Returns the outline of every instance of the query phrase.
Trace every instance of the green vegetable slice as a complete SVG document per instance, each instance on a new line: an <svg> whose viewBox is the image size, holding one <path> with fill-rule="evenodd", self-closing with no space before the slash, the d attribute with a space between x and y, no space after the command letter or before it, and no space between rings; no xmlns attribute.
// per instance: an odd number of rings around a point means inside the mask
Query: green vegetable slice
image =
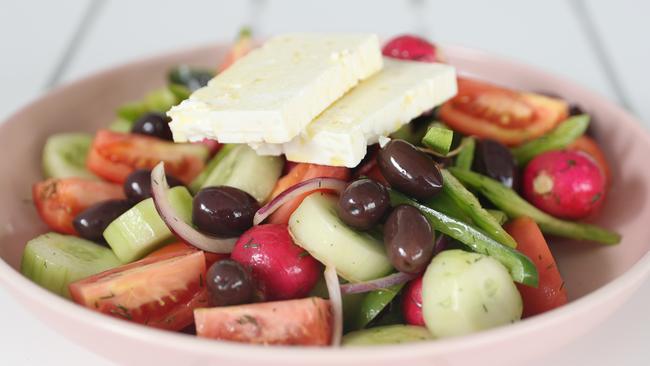
<svg viewBox="0 0 650 366"><path fill-rule="evenodd" d="M427 131L422 141L423 145L443 155L448 154L453 141L454 133L453 131L447 128L435 126L431 126Z"/></svg>
<svg viewBox="0 0 650 366"><path fill-rule="evenodd" d="M486 210L482 207L478 199L469 191L450 173L445 169L441 169L443 180L443 191L455 202L456 206L461 208L467 215L471 217L475 225L477 226L493 239L512 248L516 248L517 244L515 240L504 230L499 222Z"/></svg>
<svg viewBox="0 0 650 366"><path fill-rule="evenodd" d="M463 146L457 157L454 165L460 169L471 170L473 163L474 156L476 145L476 139L473 137L466 137L461 140L461 146Z"/></svg>
<svg viewBox="0 0 650 366"><path fill-rule="evenodd" d="M389 344L397 344L415 342L435 339L425 327L398 324L400 325L394 325L375 327L349 333L344 336L342 340L342 346L373 346Z"/></svg>
<svg viewBox="0 0 650 366"><path fill-rule="evenodd" d="M405 284L399 284L391 287L370 292L366 295L362 301L357 319L356 328L359 329L365 328L369 323L379 315L382 311L399 293L404 285Z"/></svg>
<svg viewBox="0 0 650 366"><path fill-rule="evenodd" d="M527 216L536 221L544 233L550 234L577 240L585 240L610 245L616 244L620 242L621 236L617 233L592 225L561 220L545 213L535 207L521 197L514 191L504 186L500 183L490 178L473 172L455 168L449 168L449 171L465 185L480 192L490 201L511 218Z"/></svg>
<svg viewBox="0 0 650 366"><path fill-rule="evenodd" d="M427 218L434 229L447 235L463 243L476 252L484 254L494 258L504 265L508 270L514 281L527 285L535 287L538 285L538 273L536 268L529 258L519 252L496 241L480 230L464 222L448 216L429 207L422 205L400 193L391 189L390 192L391 204L394 206L401 204L409 204L419 209Z"/></svg>
<svg viewBox="0 0 650 366"><path fill-rule="evenodd" d="M584 114L571 117L564 121L552 131L545 135L520 146L512 149L512 152L519 165L524 165L538 155L550 151L563 149L585 133L589 125L590 119L589 115Z"/></svg>

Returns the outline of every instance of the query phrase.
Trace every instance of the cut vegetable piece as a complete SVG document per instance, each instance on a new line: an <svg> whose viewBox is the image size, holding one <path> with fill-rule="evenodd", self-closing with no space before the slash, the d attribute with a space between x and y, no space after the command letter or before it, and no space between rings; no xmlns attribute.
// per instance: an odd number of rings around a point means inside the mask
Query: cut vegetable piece
<svg viewBox="0 0 650 366"><path fill-rule="evenodd" d="M112 122L108 127L108 131L109 130L114 132L127 133L131 132L131 129L133 125L133 122L127 120L122 118L118 118Z"/></svg>
<svg viewBox="0 0 650 366"><path fill-rule="evenodd" d="M588 136L584 135L577 139L566 148L569 150L575 150L584 152L593 158L597 163L603 172L606 179L608 185L611 184L612 178L610 164L609 164L605 154L594 139Z"/></svg>
<svg viewBox="0 0 650 366"><path fill-rule="evenodd" d="M189 186L191 192L195 194L202 188L206 181L212 174L215 169L220 165L221 161L225 159L230 153L234 149L240 145L232 144L225 144L217 153L206 165L199 175L193 180Z"/></svg>
<svg viewBox="0 0 650 366"><path fill-rule="evenodd" d="M177 242L170 244L166 245L161 248L154 251L147 255L145 258L154 257L159 257L174 254L178 255L196 252L200 250L195 247L183 242ZM208 268L214 263L223 259L229 258L229 255L225 254L219 254L215 253L203 252L205 256L206 262L206 268Z"/></svg>
<svg viewBox="0 0 650 366"><path fill-rule="evenodd" d="M194 311L197 333L199 337L254 344L275 345L298 345L325 346L330 344L332 334L331 315L329 301L314 297L304 299L250 304L235 306L198 309Z"/></svg>
<svg viewBox="0 0 650 366"><path fill-rule="evenodd" d="M488 209L487 212L501 225L505 224L508 220L508 218L506 214L502 211L493 209Z"/></svg>
<svg viewBox="0 0 650 366"><path fill-rule="evenodd" d="M39 285L57 294L69 297L68 285L75 281L118 266L120 262L110 249L77 237L62 235L55 233L47 233L33 239L28 242L24 250L21 263L21 273Z"/></svg>
<svg viewBox="0 0 650 366"><path fill-rule="evenodd" d="M173 235L158 213L151 197L139 203L119 217L108 226L104 232L104 237L119 259L125 264L141 258L173 240ZM187 223L191 223L192 197L186 187L175 187L167 191L167 196L171 205L177 214Z"/></svg>
<svg viewBox="0 0 650 366"><path fill-rule="evenodd" d="M97 177L86 169L86 157L90 149L93 137L91 135L83 133L62 133L51 135L47 140L43 149L43 155L42 159L43 165L43 171L45 178L60 178L75 177L91 179L97 179Z"/></svg>
<svg viewBox="0 0 650 366"><path fill-rule="evenodd" d="M356 331L347 334L343 337L342 344L344 347L353 346L376 346L392 344L398 344L425 341L435 339L425 327L406 325L390 325Z"/></svg>
<svg viewBox="0 0 650 366"><path fill-rule="evenodd" d="M427 130L426 134L422 140L422 144L435 151L440 154L444 155L448 154L453 141L454 133L453 131L447 128L432 126Z"/></svg>
<svg viewBox="0 0 650 366"><path fill-rule="evenodd" d="M512 152L519 165L525 165L536 156L549 151L564 149L574 141L585 133L589 125L590 119L589 115L584 114L571 117L566 120L559 125L552 131L545 135L512 149Z"/></svg>
<svg viewBox="0 0 650 366"><path fill-rule="evenodd" d="M193 320L193 309L207 305L207 294L204 284L206 271L205 264L205 257L201 251L182 254L173 253L163 256L148 258L104 272L71 284L70 292L74 301L92 310L125 320L167 330L178 331L192 324Z"/></svg>
<svg viewBox="0 0 650 366"><path fill-rule="evenodd" d="M499 243L480 230L468 224L453 218L426 206L422 205L398 192L392 189L390 192L392 206L396 206L400 204L409 204L419 209L427 218L434 229L465 244L474 251L494 258L503 264L508 270L515 281L533 287L537 286L538 280L538 274L536 268L529 258L514 249Z"/></svg>
<svg viewBox="0 0 650 366"><path fill-rule="evenodd" d="M73 226L73 221L77 214L100 202L112 199L125 199L122 186L93 179L75 178L53 178L35 184L32 188L32 199L41 218L49 227L55 231L68 234L75 234L76 232Z"/></svg>
<svg viewBox="0 0 650 366"><path fill-rule="evenodd" d="M500 183L490 178L470 171L460 170L456 168L449 168L449 171L455 176L464 184L471 188L479 191L496 206L507 214L511 218L516 218L524 216L528 216L537 222L544 233L555 235L577 240L586 240L609 245L618 244L622 237L617 233L593 225L575 222L563 221L547 214L538 209L519 196L516 192L504 186Z"/></svg>
<svg viewBox="0 0 650 366"><path fill-rule="evenodd" d="M165 162L168 173L186 183L191 181L202 171L209 152L203 144L178 144L153 137L135 134L114 132L107 130L99 130L95 136L87 161L87 166L90 171L107 180L121 184L125 181L129 174L138 169L151 169L161 161Z"/></svg>
<svg viewBox="0 0 650 366"><path fill-rule="evenodd" d="M474 158L474 154L476 146L476 139L473 137L464 137L461 141L461 146L463 146L457 157L454 165L460 169L471 170Z"/></svg>
<svg viewBox="0 0 650 366"><path fill-rule="evenodd" d="M150 92L140 101L132 102L125 104L118 108L117 113L118 117L124 120L129 121L133 124L136 120L146 113L151 112L156 112L165 113L172 107L180 102L175 95L168 88L164 87Z"/></svg>
<svg viewBox="0 0 650 366"><path fill-rule="evenodd" d="M460 208L471 218L475 225L481 229L489 236L500 243L516 249L517 244L515 240L504 230L499 222L486 210L482 207L478 199L469 191L450 173L445 169L441 169L444 184L443 189L448 196L455 202L456 206Z"/></svg>
<svg viewBox="0 0 650 366"><path fill-rule="evenodd" d="M266 201L271 193L282 171L283 161L281 157L265 156L260 156L252 149L246 145L234 145L234 147L218 154L213 158L217 160L208 176L200 187L203 188L224 185L234 187L242 190L248 193L260 202Z"/></svg>
<svg viewBox="0 0 650 366"><path fill-rule="evenodd" d="M364 297L364 298L361 304L359 312L357 316L356 329L360 329L364 328L382 312L400 292L404 285L404 283L387 288L370 292Z"/></svg>
<svg viewBox="0 0 650 366"><path fill-rule="evenodd" d="M514 146L541 136L551 130L568 116L568 105L565 101L532 93L520 92L481 81L458 77L458 93L454 98L441 106L438 112L438 117L455 131L468 135L472 135L482 138L490 138L509 146Z"/></svg>
<svg viewBox="0 0 650 366"><path fill-rule="evenodd" d="M518 288L523 300L523 317L528 317L546 312L566 304L568 301L566 287L553 256L543 235L535 221L527 217L521 217L510 222L506 227L507 231L517 240L519 250L533 260L539 272L539 284L538 288L533 288L525 286L518 286Z"/></svg>
<svg viewBox="0 0 650 366"><path fill-rule="evenodd" d="M485 255L457 250L447 250L435 257L424 274L422 291L423 301L423 316L427 327L434 337L445 337L463 335L519 321L522 313L522 302L521 297L506 268L496 260Z"/></svg>
<svg viewBox="0 0 650 366"><path fill-rule="evenodd" d="M315 192L304 199L289 220L289 230L296 243L321 262L336 267L338 274L345 279L352 282L365 281L382 277L391 272L392 267L386 255L382 242L367 233L354 230L341 221L337 213L337 199L320 192Z"/></svg>

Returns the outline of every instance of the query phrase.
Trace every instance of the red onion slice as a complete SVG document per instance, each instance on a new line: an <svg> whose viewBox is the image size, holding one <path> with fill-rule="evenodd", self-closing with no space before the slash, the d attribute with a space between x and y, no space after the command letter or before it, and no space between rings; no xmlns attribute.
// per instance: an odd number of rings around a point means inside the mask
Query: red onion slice
<svg viewBox="0 0 650 366"><path fill-rule="evenodd" d="M204 235L185 222L176 214L167 197L166 193L169 188L165 175L164 162L160 162L152 171L151 176L152 196L155 208L162 219L168 227L178 238L187 243L207 252L218 253L231 253L238 238L232 238L220 239Z"/></svg>
<svg viewBox="0 0 650 366"><path fill-rule="evenodd" d="M335 267L327 265L324 274L329 296L333 317L332 336L331 346L335 347L340 347L343 330L343 314L341 288Z"/></svg>
<svg viewBox="0 0 650 366"><path fill-rule="evenodd" d="M412 274L401 272L397 272L385 277L365 282L344 284L340 286L342 294L348 294L363 293L391 287L397 285L405 283L413 279L417 278L418 274Z"/></svg>
<svg viewBox="0 0 650 366"><path fill-rule="evenodd" d="M306 193L323 189L334 191L340 193L344 190L347 184L345 181L333 178L313 178L294 185L288 188L277 196L264 206L257 211L253 221L254 225L258 225L284 204Z"/></svg>

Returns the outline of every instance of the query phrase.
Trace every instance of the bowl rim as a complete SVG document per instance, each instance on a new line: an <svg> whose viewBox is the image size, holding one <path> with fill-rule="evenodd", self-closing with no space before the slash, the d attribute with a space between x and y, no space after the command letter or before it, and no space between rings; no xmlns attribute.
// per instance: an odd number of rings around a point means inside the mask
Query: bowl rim
<svg viewBox="0 0 650 366"><path fill-rule="evenodd" d="M551 323L569 322L574 316L595 308L606 299L635 290L650 274L650 249L637 262L622 274L596 290L559 308L516 323L464 336L434 340L434 341L372 347L356 347L335 349L318 347L297 347L281 346L267 347L231 342L210 340L184 334L158 330L100 314L47 291L25 277L3 260L0 260L0 282L15 295L17 301L24 302L27 297L37 303L45 304L55 312L69 315L72 311L77 320L102 330L147 343L154 339L158 345L200 354L219 354L226 358L244 358L231 355L245 354L248 360L266 362L283 360L289 351L293 357L327 357L333 362L337 360L349 362L376 359L389 359L399 357L402 352L417 355L428 355L461 352L478 346L516 337L546 327ZM624 117L620 121L626 129L631 129L650 146L650 136L637 118L601 94L587 89L576 82L522 62L474 48L442 44L441 48L445 54L460 58L478 58L491 63L502 63L528 74L532 73L555 82L569 83L580 92L594 96L596 100L613 108L615 113ZM170 58L181 57L187 54L206 52L223 47L223 43L210 44L163 53L114 66L87 75L79 79L65 83L39 97L8 116L0 125L0 131L10 122L48 99L55 98L73 88L81 88L105 77L109 74L122 72L131 68ZM242 353L230 353L226 351L242 351Z"/></svg>

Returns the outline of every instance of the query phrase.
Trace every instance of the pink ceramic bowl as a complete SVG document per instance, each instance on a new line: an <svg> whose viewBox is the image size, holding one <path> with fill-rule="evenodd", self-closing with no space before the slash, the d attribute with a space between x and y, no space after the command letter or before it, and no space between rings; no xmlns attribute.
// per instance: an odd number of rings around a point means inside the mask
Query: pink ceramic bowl
<svg viewBox="0 0 650 366"><path fill-rule="evenodd" d="M18 271L21 254L27 240L46 230L29 201L31 184L40 179L40 153L46 137L52 133L66 131L93 131L106 125L113 119L116 106L126 101L137 99L148 90L163 84L167 70L178 62L212 67L225 53L224 46L203 48L171 54L133 63L106 71L58 89L21 110L0 126L0 169L11 176L0 191L0 201L3 205L0 215L0 280L24 306L57 331L84 346L121 364L138 365L313 365L471 365L499 365L532 358L558 348L591 329L619 307L650 273L650 205L646 204L650 187L650 170L646 167L650 153L650 138L636 119L610 101L569 81L529 67L473 50L451 47L444 50L450 62L462 72L518 88L556 93L585 107L595 117L597 134L612 163L614 180L610 197L598 222L623 234L624 239L619 246L608 247L553 240L553 246L572 301L562 308L518 323L465 337L405 345L347 349L260 347L199 339L191 336L164 332L132 324L92 312L47 292L20 275Z"/></svg>

